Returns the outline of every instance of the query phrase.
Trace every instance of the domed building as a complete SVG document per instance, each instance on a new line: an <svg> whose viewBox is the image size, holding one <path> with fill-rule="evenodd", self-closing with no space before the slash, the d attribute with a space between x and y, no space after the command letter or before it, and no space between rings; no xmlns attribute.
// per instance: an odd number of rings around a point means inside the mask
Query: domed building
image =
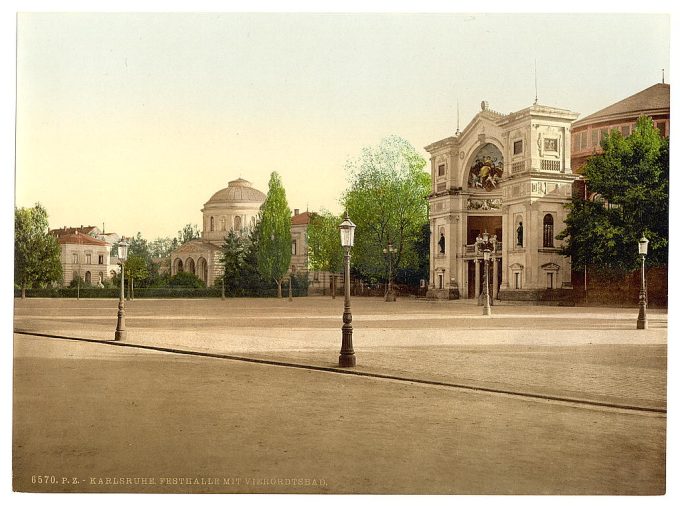
<svg viewBox="0 0 680 510"><path fill-rule="evenodd" d="M203 228L201 238L187 242L171 253L171 274L175 275L180 272L189 272L196 275L209 286L213 285L215 281L221 274L222 270L219 261L219 252L223 242L229 230L240 231L248 231L254 227L260 207L265 200L266 195L253 187L249 181L240 178L229 182L227 187L220 190L213 194L200 211L203 213Z"/></svg>
<svg viewBox="0 0 680 510"><path fill-rule="evenodd" d="M651 117L655 126L663 137L668 137L670 132L670 85L662 81L604 108L573 123L572 128L572 142L571 165L575 172L580 173L583 166L589 157L601 151L601 142L605 134L618 130L625 138L631 134L639 117L643 115Z"/></svg>

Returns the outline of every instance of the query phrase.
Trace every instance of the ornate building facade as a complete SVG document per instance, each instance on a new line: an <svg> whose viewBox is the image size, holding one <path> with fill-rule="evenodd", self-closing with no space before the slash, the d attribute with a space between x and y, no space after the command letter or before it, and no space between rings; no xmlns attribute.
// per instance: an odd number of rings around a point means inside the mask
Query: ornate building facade
<svg viewBox="0 0 680 510"><path fill-rule="evenodd" d="M555 235L564 229L565 205L571 198L573 181L578 178L571 169L571 124L579 115L568 110L535 104L520 111L506 115L491 110L486 102L482 102L481 110L463 131L424 147L431 155L432 192L429 197L431 238L428 296L440 298L474 298L480 296L484 265L475 244L477 237L486 232L497 240L489 266L489 288L494 299L541 301L571 289L571 269L569 259L561 256Z"/></svg>

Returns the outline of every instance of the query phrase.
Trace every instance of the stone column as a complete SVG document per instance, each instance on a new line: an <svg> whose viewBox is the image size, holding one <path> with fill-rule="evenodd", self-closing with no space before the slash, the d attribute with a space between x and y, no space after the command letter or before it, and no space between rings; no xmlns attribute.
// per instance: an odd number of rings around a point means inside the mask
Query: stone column
<svg viewBox="0 0 680 510"><path fill-rule="evenodd" d="M475 299L479 298L480 294L480 263L479 259L475 259Z"/></svg>
<svg viewBox="0 0 680 510"><path fill-rule="evenodd" d="M492 296L493 300L497 300L498 286L498 273L500 265L499 260L498 258L495 258L493 262L493 283Z"/></svg>
<svg viewBox="0 0 680 510"><path fill-rule="evenodd" d="M433 219L430 222L430 275L431 273L430 280L431 278L430 285L432 289L437 288L436 276L435 271L435 261L437 244L436 235L436 223Z"/></svg>

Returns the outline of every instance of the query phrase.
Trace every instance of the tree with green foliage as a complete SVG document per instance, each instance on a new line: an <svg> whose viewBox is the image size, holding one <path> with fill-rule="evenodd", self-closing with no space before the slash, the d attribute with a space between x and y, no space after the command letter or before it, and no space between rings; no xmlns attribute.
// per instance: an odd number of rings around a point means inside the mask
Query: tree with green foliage
<svg viewBox="0 0 680 510"><path fill-rule="evenodd" d="M647 260L651 266L668 264L669 198L669 140L660 136L650 117L641 116L630 136L624 137L615 129L602 139L602 153L594 155L586 162L583 172L589 194L593 200L574 198L569 206L569 213L565 221L567 228L556 237L565 240L561 253L571 258L572 267L578 270L586 267L603 272L621 272L637 268L639 264L638 241L644 234L649 240L649 252Z"/></svg>
<svg viewBox="0 0 680 510"><path fill-rule="evenodd" d="M128 294L131 299L134 299L134 290L135 280L143 281L149 277L149 270L147 264L148 260L144 258L144 256L137 254L130 254L125 263L125 277L128 283Z"/></svg>
<svg viewBox="0 0 680 510"><path fill-rule="evenodd" d="M247 279L246 271L251 271L257 268L248 268L247 263L247 257L250 246L250 238L242 233L238 233L231 229L226 236L220 252L220 262L223 266L223 273L216 284L222 286L223 282L225 292L232 296L237 295L243 295L246 289L243 285Z"/></svg>
<svg viewBox="0 0 680 510"><path fill-rule="evenodd" d="M424 170L427 161L405 140L395 135L385 139L376 147L366 147L358 158L348 161L346 168L349 174L350 186L343 196L343 203L351 219L357 226L352 258L355 271L362 277L375 281L387 278L389 260L382 250L391 242L397 251L393 259L393 271L398 274L400 269L418 267L419 261L417 246L422 234L422 225L428 221L428 195L430 191L430 174Z"/></svg>
<svg viewBox="0 0 680 510"><path fill-rule="evenodd" d="M56 238L48 233L49 228L47 211L37 202L33 208L15 208L15 267L14 271L15 285L21 288L21 297L25 298L26 288L43 287L61 280L63 276L60 259L61 251L59 244Z"/></svg>
<svg viewBox="0 0 680 510"><path fill-rule="evenodd" d="M335 273L342 271L343 265L343 250L340 244L339 226L343 219L342 217L335 215L326 210L322 210L320 213L311 215L310 221L307 231L307 240L310 268L317 271L324 271Z"/></svg>
<svg viewBox="0 0 680 510"><path fill-rule="evenodd" d="M431 234L429 222L422 224L420 231L420 237L415 241L413 246L418 262L414 265L401 268L396 272L395 280L411 286L418 286L421 280L429 281L429 259Z"/></svg>
<svg viewBox="0 0 680 510"><path fill-rule="evenodd" d="M178 247L178 242L176 238L172 239L168 237L160 237L148 243L148 251L152 258L161 259L169 257L171 252Z"/></svg>
<svg viewBox="0 0 680 510"><path fill-rule="evenodd" d="M180 246L192 240L201 238L201 232L196 224L192 225L187 223L178 233L177 238L177 246Z"/></svg>
<svg viewBox="0 0 680 510"><path fill-rule="evenodd" d="M282 282L288 270L292 254L291 219L291 212L288 206L285 190L282 185L280 177L277 172L272 172L269 182L268 194L260 209L259 218L259 234L257 255L258 269L262 277L276 283L278 298L282 295Z"/></svg>
<svg viewBox="0 0 680 510"><path fill-rule="evenodd" d="M192 273L186 272L178 272L177 274L169 278L168 283L169 288L205 288L205 283L197 276Z"/></svg>

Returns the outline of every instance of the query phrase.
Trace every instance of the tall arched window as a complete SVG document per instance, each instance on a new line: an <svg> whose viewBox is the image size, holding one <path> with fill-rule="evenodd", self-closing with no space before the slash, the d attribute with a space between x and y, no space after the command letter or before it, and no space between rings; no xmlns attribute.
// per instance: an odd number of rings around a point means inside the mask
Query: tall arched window
<svg viewBox="0 0 680 510"><path fill-rule="evenodd" d="M214 217L211 216L210 219L210 230L211 232L214 231Z"/></svg>
<svg viewBox="0 0 680 510"><path fill-rule="evenodd" d="M226 231L226 219L223 215L220 219L220 230L222 231Z"/></svg>
<svg viewBox="0 0 680 510"><path fill-rule="evenodd" d="M543 247L550 248L554 247L554 241L553 243L554 233L554 222L552 214L545 214L543 221Z"/></svg>

